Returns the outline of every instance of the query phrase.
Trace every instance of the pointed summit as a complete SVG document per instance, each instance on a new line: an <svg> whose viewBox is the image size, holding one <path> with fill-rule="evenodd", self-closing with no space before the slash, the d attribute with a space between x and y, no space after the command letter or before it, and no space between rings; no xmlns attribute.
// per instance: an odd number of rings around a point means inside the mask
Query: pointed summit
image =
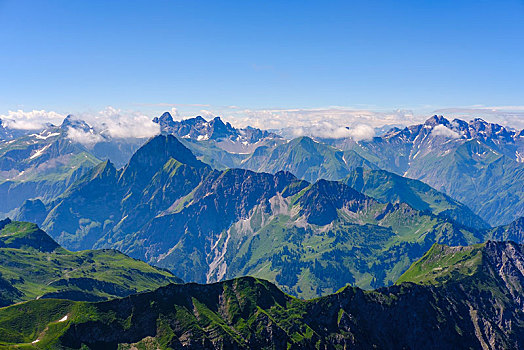
<svg viewBox="0 0 524 350"><path fill-rule="evenodd" d="M315 183L299 198L297 202L300 206L300 214L305 216L308 223L318 225L326 225L330 223L338 217L337 210L343 207L351 211L355 212L360 208L374 201L371 198L340 182L333 181L329 181L321 179Z"/></svg>
<svg viewBox="0 0 524 350"><path fill-rule="evenodd" d="M190 150L183 145L177 138L172 135L159 135L152 138L135 153L127 165L124 169L120 179L124 183L130 184L139 179L143 182L149 181L152 176L171 158L179 162L195 168L209 167L197 159Z"/></svg>
<svg viewBox="0 0 524 350"><path fill-rule="evenodd" d="M449 120L448 120L444 117L435 115L426 120L424 124L427 125L433 126L442 125L446 126L450 124Z"/></svg>
<svg viewBox="0 0 524 350"><path fill-rule="evenodd" d="M80 119L75 118L73 115L68 115L63 121L61 125L60 124L60 129L65 130L69 129L70 128L78 129L82 130L86 132L92 129L86 122Z"/></svg>
<svg viewBox="0 0 524 350"><path fill-rule="evenodd" d="M206 119L205 120L202 116L198 116L194 118L193 118L195 122L201 123L205 123L207 122Z"/></svg>
<svg viewBox="0 0 524 350"><path fill-rule="evenodd" d="M217 116L213 120L209 122L209 125L211 129L211 139L218 139L237 136L238 132L232 127L230 123L225 124L221 119L221 118Z"/></svg>
<svg viewBox="0 0 524 350"><path fill-rule="evenodd" d="M155 117L153 120L154 123L157 123L161 125L168 125L174 122L174 121L171 114L169 112L165 112L159 117Z"/></svg>

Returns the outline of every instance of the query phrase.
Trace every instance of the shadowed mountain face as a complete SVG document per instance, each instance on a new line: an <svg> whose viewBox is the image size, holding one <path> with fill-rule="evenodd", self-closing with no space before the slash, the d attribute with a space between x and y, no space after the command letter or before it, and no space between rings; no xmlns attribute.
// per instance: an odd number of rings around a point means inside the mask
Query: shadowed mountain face
<svg viewBox="0 0 524 350"><path fill-rule="evenodd" d="M402 176L422 181L468 207L478 216L491 225L506 224L524 215L524 202L522 186L524 179L524 131L516 131L478 119L467 122L457 119L450 121L443 117L435 116L420 124L401 129L395 127L381 137L357 142L349 138L313 140L307 136L288 141L272 133L250 127L239 129L221 121L218 117L210 121L198 117L175 122L169 113L165 113L155 120L164 134L173 134L200 159L216 169L241 168L259 172L289 171L299 178L311 182L321 179L340 180L351 175L356 168L361 167L367 170L386 170ZM135 150L143 143L143 139L113 138L92 128L84 122L69 117L58 127L51 126L37 133L14 131L0 125L0 192L7 199L0 204L0 215L5 215L21 205L24 200L39 198L47 202L55 198L102 159L110 159L117 168L124 166ZM92 140L92 144L74 142L72 134L78 133ZM474 218L469 214L461 223L472 227ZM455 220L463 217L455 212L448 214Z"/></svg>
<svg viewBox="0 0 524 350"><path fill-rule="evenodd" d="M100 246L106 247L113 246L122 232L133 232L159 213L168 209L175 201L193 190L211 170L208 166L198 160L174 136L159 136L152 139L135 153L127 165L118 171L111 162L107 161L94 168L80 180L76 182L61 196L47 205L43 225L48 232L62 244L71 249L87 249ZM20 216L24 211L26 206L21 207Z"/></svg>
<svg viewBox="0 0 524 350"><path fill-rule="evenodd" d="M258 276L275 282L287 292L304 297L311 297L334 292L349 283L365 288L371 288L391 284L435 242L455 245L477 243L489 237L492 232L477 228L485 226L480 219L478 227L471 229L441 214L447 210L468 214L473 222L475 217L462 206L436 191L427 194L415 183L388 179L401 194L406 185L416 196L410 205L401 202L403 198L392 195L382 202L361 193L343 183L323 180L311 184L285 172L271 174L239 169L216 171L201 162L172 135L162 135L154 138L137 151L123 169L118 170L109 162L102 163L76 182L59 198L48 203L28 202L19 210L19 218L43 218L43 228L63 246L69 249L116 248L134 257L169 269L186 281L211 282L246 275ZM509 228L501 228L499 234L504 234Z"/></svg>
<svg viewBox="0 0 524 350"><path fill-rule="evenodd" d="M308 301L293 298L283 293L269 282L248 277L207 285L172 285L150 292L102 303L79 303L50 300L40 300L0 310L0 327L7 331L16 327L21 313L28 309L43 315L39 318L30 318L23 329L2 340L12 343L31 342L38 338L40 346L62 346L75 349L85 346L94 349L140 348L151 349L185 348L192 349L254 349L290 348L419 349L474 349L478 348L495 349L503 348L522 349L521 341L524 337L524 323L523 304L521 299L524 277L522 266L524 262L523 246L508 242L490 242L468 247L452 247L436 245L406 272L398 285L371 291L347 287L335 294ZM55 322L65 315L69 316L66 322ZM52 333L45 327L53 323Z"/></svg>
<svg viewBox="0 0 524 350"><path fill-rule="evenodd" d="M125 296L147 290L151 290L170 283L182 282L169 272L152 267L141 261L136 260L114 250L94 250L75 252L70 252L62 248L49 236L34 224L26 222L14 222L7 219L0 221L0 307L36 298L62 298L74 300L96 301Z"/></svg>

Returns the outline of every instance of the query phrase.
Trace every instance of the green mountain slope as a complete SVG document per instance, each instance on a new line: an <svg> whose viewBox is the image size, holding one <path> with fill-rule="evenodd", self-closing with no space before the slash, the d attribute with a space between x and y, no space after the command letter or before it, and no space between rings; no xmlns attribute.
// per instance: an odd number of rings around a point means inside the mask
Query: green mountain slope
<svg viewBox="0 0 524 350"><path fill-rule="evenodd" d="M178 199L187 194L199 184L201 180L212 169L195 158L191 152L172 136L159 136L152 139L134 154L129 163L122 170L117 170L112 163L108 161L100 164L71 186L59 197L46 205L43 213L38 213L46 217L42 227L63 246L73 250L108 247L114 247L114 243L124 237L126 233L134 232L159 213L168 209ZM24 204L17 218L24 219L22 215L26 208Z"/></svg>
<svg viewBox="0 0 524 350"><path fill-rule="evenodd" d="M308 137L300 137L272 148L265 147L261 149L257 149L251 156L240 164L240 167L256 171L263 172L275 173L279 171L287 171L292 173L299 178L312 182L319 180L317 179L339 180L348 175L349 171L357 167L365 167L371 169L377 169L377 167L353 151L344 152L331 146L315 141Z"/></svg>
<svg viewBox="0 0 524 350"><path fill-rule="evenodd" d="M64 298L76 300L88 300L93 301L125 296L137 292L154 289L166 284L181 281L168 272L152 267L143 262L131 258L114 250L98 250L71 252L62 248L44 232L34 224L25 222L13 222L8 219L0 221L0 305L5 306L18 302L38 298Z"/></svg>
<svg viewBox="0 0 524 350"><path fill-rule="evenodd" d="M319 181L311 184L285 172L271 174L239 169L216 171L202 163L173 136L157 136L139 149L125 168L118 170L109 162L102 163L68 189L60 198L45 204L28 203L19 213L33 217L45 217L42 227L67 249L115 248L131 256L168 269L186 281L211 282L247 275L257 276L274 282L286 292L303 297L312 297L331 293L349 283L367 289L391 284L434 243L461 245L479 243L491 237L486 231L468 228L441 215L435 215L426 210L418 210L405 203L382 203L340 182ZM408 187L437 212L444 207L466 212L463 207L435 191L422 195L425 188L408 182ZM391 182L400 191L405 190L401 179Z"/></svg>
<svg viewBox="0 0 524 350"><path fill-rule="evenodd" d="M218 169L236 167L272 173L288 171L309 182L314 182L320 179L341 180L357 167L375 170L382 169L405 177L419 180L469 207L473 212L491 225L506 224L524 215L524 200L522 186L524 179L524 165L522 155L524 148L523 131L516 131L478 119L467 122L457 119L450 121L443 117L433 116L423 124L413 125L403 129L393 128L384 135L369 140L355 141L349 138L314 140L308 137L301 137L286 142L281 139L275 139L253 150L251 142L246 152L234 153L212 137L208 139L208 131L195 132L192 119L180 123L178 134L189 138L183 142L201 159ZM456 213L450 213L454 218Z"/></svg>
<svg viewBox="0 0 524 350"><path fill-rule="evenodd" d="M39 300L0 309L0 342L6 346L10 344L29 344L38 340L33 346L44 349L168 349L177 348L200 349L282 349L286 348L359 349L432 349L523 348L524 322L521 298L514 298L515 293L522 292L524 273L521 267L524 261L523 246L505 242L490 242L478 246L455 248L436 246L409 270L423 268L423 275L439 266L441 279L436 283L421 283L420 274L405 275L403 284L368 292L348 287L332 295L308 301L296 299L281 292L269 282L248 277L207 285L188 284L167 286L154 291L102 303L86 303L51 300ZM24 317L27 311L33 317Z"/></svg>
<svg viewBox="0 0 524 350"><path fill-rule="evenodd" d="M201 282L212 282L244 275L251 275L274 281L287 292L304 297L312 297L333 292L349 283L366 288L392 284L406 268L435 242L445 242L449 244L468 244L482 241L482 234L454 224L440 217L416 210L405 204L388 204L380 203L341 183L322 180L312 185L298 180L288 173L266 174L234 169L224 172L214 172L186 197L181 199L174 210L155 217L137 233L124 240L117 247L131 255L169 269L186 280Z"/></svg>
<svg viewBox="0 0 524 350"><path fill-rule="evenodd" d="M436 215L440 215L455 221L465 226L475 229L486 229L490 226L466 206L445 194L434 189L428 185L420 181L407 178L382 170L368 170L361 168L357 168L344 179L345 183L357 190L380 201L394 203L401 202L406 203L418 210L429 211Z"/></svg>
<svg viewBox="0 0 524 350"><path fill-rule="evenodd" d="M47 201L54 199L72 184L104 159L109 159L119 167L123 166L131 156L146 140L142 138L113 138L104 130L96 130L83 121L68 115L59 126L49 125L45 130L29 131L21 133L16 133L11 137L0 141L0 195L4 200L0 202L0 217L12 212L21 205L25 200L38 198Z"/></svg>

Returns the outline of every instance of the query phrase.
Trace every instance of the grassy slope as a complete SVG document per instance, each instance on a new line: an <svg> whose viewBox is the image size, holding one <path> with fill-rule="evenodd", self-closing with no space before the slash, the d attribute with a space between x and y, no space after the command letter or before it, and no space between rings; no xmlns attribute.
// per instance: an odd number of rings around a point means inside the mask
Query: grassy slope
<svg viewBox="0 0 524 350"><path fill-rule="evenodd" d="M344 182L358 191L384 202L404 202L416 209L424 211L429 211L436 215L440 214L464 225L476 229L484 229L489 228L489 225L471 211L468 207L445 194L436 190L428 185L420 181L403 177L383 170L367 170L358 168L345 178Z"/></svg>
<svg viewBox="0 0 524 350"><path fill-rule="evenodd" d="M60 247L48 236L35 225L30 223L13 222L6 225L0 232L0 241L3 246L0 250L0 273L3 279L22 293L10 302L22 301L36 298L48 293L52 293L60 291L74 291L86 293L96 298L109 298L152 289L173 282L180 282L171 273L153 267L141 261L130 258L116 250L98 250L71 252ZM96 281L106 282L100 284Z"/></svg>
<svg viewBox="0 0 524 350"><path fill-rule="evenodd" d="M451 247L434 243L432 247L421 259L416 262L398 279L397 284L405 282L410 282L422 284L437 284L447 282L450 278L454 279L463 278L474 274L479 271L479 268L482 263L482 250L485 244L479 244L462 247Z"/></svg>
<svg viewBox="0 0 524 350"><path fill-rule="evenodd" d="M249 226L253 234L246 234L245 225L233 225L223 237L230 236L229 247L236 247L225 252L225 260L229 261L227 278L249 275L270 280L287 292L305 298L310 298L335 292L347 283L366 289L394 283L403 272L435 242L453 242L453 244L470 244L479 242L479 238L464 228L458 228L438 217L417 211L404 204L391 205L377 203L352 217L342 210L338 211L339 218L327 226L306 225L300 224L301 217L293 216L299 209L291 209L284 214L268 217L261 207L255 210L249 221ZM306 188L288 202L292 206L308 189ZM394 208L379 221L376 217L388 207Z"/></svg>
<svg viewBox="0 0 524 350"><path fill-rule="evenodd" d="M353 287L347 287L330 296L309 300L300 300L284 294L267 281L246 277L209 285L190 284L179 286L170 286L151 292L103 303L91 303L54 300L38 300L0 309L0 348L6 348L17 343L21 348L56 348L59 343L79 348L82 343L91 343L91 349L102 344L92 343L94 337L101 339L119 339L119 349L165 349L180 346L180 340L197 347L199 341L203 347L220 344L225 348L308 348L312 346L328 348L351 344L356 348L386 347L405 348L428 345L432 348L472 348L481 346L477 339L494 342L503 348L513 348L523 329L522 314L494 276L481 272L484 244L462 247L451 247L436 244L399 279L398 286L365 292ZM483 330L474 325L480 322L498 323L498 307L503 307L505 318L512 320L512 326ZM403 326L406 332L398 333ZM59 323L67 315L68 319Z"/></svg>

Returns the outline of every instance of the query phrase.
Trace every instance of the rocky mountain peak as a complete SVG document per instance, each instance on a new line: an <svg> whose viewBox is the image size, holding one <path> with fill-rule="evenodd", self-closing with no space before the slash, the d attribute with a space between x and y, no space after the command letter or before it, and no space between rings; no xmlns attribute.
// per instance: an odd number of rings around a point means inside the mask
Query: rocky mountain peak
<svg viewBox="0 0 524 350"><path fill-rule="evenodd" d="M149 140L146 144L139 149L131 159L129 164L135 163L139 163L143 161L148 164L152 164L149 162L158 162L163 165L170 157L182 163L199 167L205 166L205 164L197 160L197 159L190 150L183 145L174 135L157 135Z"/></svg>
<svg viewBox="0 0 524 350"><path fill-rule="evenodd" d="M7 225L12 222L10 218L5 218L7 219L0 220L0 230L1 230Z"/></svg>
<svg viewBox="0 0 524 350"><path fill-rule="evenodd" d="M371 199L348 186L340 182L333 181L329 181L321 179L315 183L299 198L298 203L301 208L300 214L306 217L308 223L318 225L326 225L330 223L338 217L337 210L346 207L348 210L356 212L366 200L372 201Z"/></svg>
<svg viewBox="0 0 524 350"><path fill-rule="evenodd" d="M181 138L200 141L211 140L218 142L225 141L232 149L236 149L230 145L237 143L244 147L248 144L255 143L265 138L280 138L276 134L270 133L266 131L250 127L242 129L238 129L232 126L229 122L225 122L218 116L209 121L200 116L179 121L174 121L166 116L167 111L160 117L152 120L160 125L162 133L167 134L172 134Z"/></svg>
<svg viewBox="0 0 524 350"><path fill-rule="evenodd" d="M131 184L136 181L146 182L162 167L171 159L177 160L179 162L196 168L209 167L197 159L191 151L187 148L173 135L157 135L149 140L145 145L138 149L124 168L121 179L124 183Z"/></svg>
<svg viewBox="0 0 524 350"><path fill-rule="evenodd" d="M209 122L209 130L211 134L210 138L215 139L225 138L229 136L234 136L232 135L236 134L236 130L228 123L228 125L224 124L224 122L218 116L213 119L213 120Z"/></svg>
<svg viewBox="0 0 524 350"><path fill-rule="evenodd" d="M91 130L92 128L84 121L80 119L75 118L73 115L68 115L63 121L59 128L62 130L67 130L70 128L79 129L86 132Z"/></svg>
<svg viewBox="0 0 524 350"><path fill-rule="evenodd" d="M155 117L153 120L153 122L160 124L161 126L168 125L169 125L174 122L174 121L170 113L169 112L165 112L159 117Z"/></svg>
<svg viewBox="0 0 524 350"><path fill-rule="evenodd" d="M433 126L442 125L447 126L450 124L449 120L442 116L434 115L425 121L425 125Z"/></svg>

